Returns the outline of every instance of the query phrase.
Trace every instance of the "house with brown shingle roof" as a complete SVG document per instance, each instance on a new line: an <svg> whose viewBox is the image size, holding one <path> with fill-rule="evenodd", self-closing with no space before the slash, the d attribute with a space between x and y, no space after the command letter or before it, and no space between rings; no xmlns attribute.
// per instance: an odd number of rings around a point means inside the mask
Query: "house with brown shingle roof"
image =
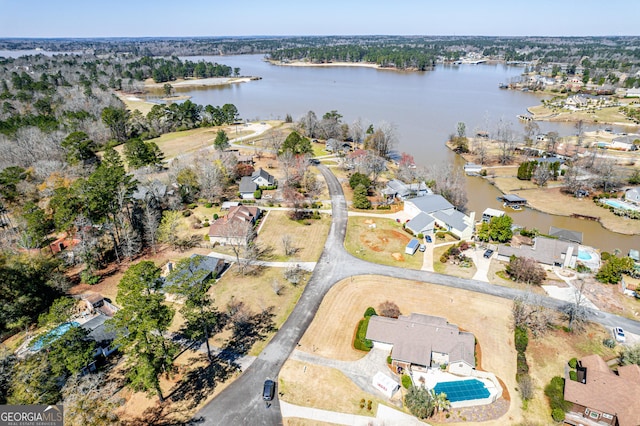
<svg viewBox="0 0 640 426"><path fill-rule="evenodd" d="M611 370L603 359L597 355L590 355L581 359L578 364L577 382L565 378L564 399L573 404L566 416L565 422L574 425L603 425L635 426L640 425L640 401L637 396L640 395L640 367L636 365L619 366L617 374Z"/></svg>
<svg viewBox="0 0 640 426"><path fill-rule="evenodd" d="M254 206L238 205L229 209L229 213L225 216L218 219L211 223L209 230L209 238L211 243L218 243L223 245L228 244L246 244L249 240L248 236L254 225L261 215L261 210Z"/></svg>
<svg viewBox="0 0 640 426"><path fill-rule="evenodd" d="M442 365L449 365L449 371L455 374L470 375L475 366L475 339L472 333L461 332L456 325L449 324L445 318L413 313L408 316L401 316L397 319L378 316L372 316L369 321L366 338L373 341L374 346L391 350L392 365L398 372L398 367L406 370L414 368L423 369L430 367L438 368Z"/></svg>

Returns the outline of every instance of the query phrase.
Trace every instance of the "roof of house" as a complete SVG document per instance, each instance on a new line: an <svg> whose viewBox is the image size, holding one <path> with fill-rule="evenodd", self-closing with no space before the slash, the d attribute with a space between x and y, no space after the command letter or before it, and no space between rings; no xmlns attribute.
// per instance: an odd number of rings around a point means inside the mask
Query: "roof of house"
<svg viewBox="0 0 640 426"><path fill-rule="evenodd" d="M619 367L619 376L610 370L605 361L599 355L590 355L580 360L580 365L586 368L586 383L569 380L565 380L564 399L570 402L609 414L616 415L620 426L640 424L640 411L638 407L637 396L640 392L640 367L634 365Z"/></svg>
<svg viewBox="0 0 640 426"><path fill-rule="evenodd" d="M583 232L569 230L552 226L551 226L549 231L549 235L557 238L561 240L573 242L581 244L583 240Z"/></svg>
<svg viewBox="0 0 640 426"><path fill-rule="evenodd" d="M508 202L525 202L525 204L527 200L514 194L506 194L501 197L501 198Z"/></svg>
<svg viewBox="0 0 640 426"><path fill-rule="evenodd" d="M625 193L625 199L628 200L640 203L640 187L635 187L628 189Z"/></svg>
<svg viewBox="0 0 640 426"><path fill-rule="evenodd" d="M557 162L562 164L566 161L565 160L557 157L543 157L541 158L536 158L535 161L537 161L539 163L555 163Z"/></svg>
<svg viewBox="0 0 640 426"><path fill-rule="evenodd" d="M504 216L505 212L501 210L491 208L487 208L483 213L483 216L487 215L488 216L496 217L500 217Z"/></svg>
<svg viewBox="0 0 640 426"><path fill-rule="evenodd" d="M251 176L245 176L241 178L239 186L239 192L242 193L252 193L256 191L257 189L257 185L253 180Z"/></svg>
<svg viewBox="0 0 640 426"><path fill-rule="evenodd" d="M640 261L640 251L634 249L630 249L628 255L628 257L632 258L633 260L637 262Z"/></svg>
<svg viewBox="0 0 640 426"><path fill-rule="evenodd" d="M109 342L114 340L117 336L117 332L110 327L111 326L105 324L106 321L110 319L107 315L100 314L81 325L81 327L89 332L88 336L98 343L105 342Z"/></svg>
<svg viewBox="0 0 640 426"><path fill-rule="evenodd" d="M411 193L409 189L405 183L401 181L396 179L393 179L388 182L387 183L387 189L391 190L396 194L403 197L407 196Z"/></svg>
<svg viewBox="0 0 640 426"><path fill-rule="evenodd" d="M251 176L251 179L254 180L260 177L266 180L270 185L274 183L275 181L275 177L270 174L262 168L258 168L260 169L254 171Z"/></svg>
<svg viewBox="0 0 640 426"><path fill-rule="evenodd" d="M445 210L438 211L431 213L431 216L440 221L445 223L449 226L457 230L461 231L466 229L469 225L467 221L468 216L461 212L457 210L453 209Z"/></svg>
<svg viewBox="0 0 640 426"><path fill-rule="evenodd" d="M578 244L573 242L565 241L538 236L534 240L534 246L522 245L518 247L501 245L498 248L498 254L509 257L512 255L519 257L527 257L532 258L538 262L549 265L553 265L557 263L563 264L564 260L562 256L567 253L569 247L572 247L572 256L577 256L578 252Z"/></svg>
<svg viewBox="0 0 640 426"><path fill-rule="evenodd" d="M94 305L104 300L104 298L101 294L97 293L90 293L81 296L82 299Z"/></svg>
<svg viewBox="0 0 640 426"><path fill-rule="evenodd" d="M450 363L459 361L463 361L475 367L475 359L474 355L475 341L473 334L465 332L461 332L457 326L447 322L445 318L414 313L408 316L401 316L397 319L378 316L371 316L365 338L393 345L392 357L395 359L420 365L430 365L432 351L448 354Z"/></svg>
<svg viewBox="0 0 640 426"><path fill-rule="evenodd" d="M138 184L138 185L132 195L133 199L142 201L147 199L148 196L153 196L159 198L161 198L165 196L167 192L167 187L168 186L157 180L155 180L146 185Z"/></svg>
<svg viewBox="0 0 640 426"><path fill-rule="evenodd" d="M454 206L445 199L445 198L440 195L434 194L428 194L423 196L414 198L405 202L405 203L413 203L417 208L423 212L427 213L431 213L437 211L449 209L453 209Z"/></svg>
<svg viewBox="0 0 640 426"><path fill-rule="evenodd" d="M426 228L434 222L434 218L425 213L421 212L404 225L405 227L415 232L420 232Z"/></svg>
<svg viewBox="0 0 640 426"><path fill-rule="evenodd" d="M180 272L176 272L177 275L169 275L165 281L165 285L169 286L173 284L177 278L183 278L186 274L191 277L195 275L197 278L197 282L199 283L211 277L212 273L216 270L220 262L225 263L222 259L216 257L193 254L189 259L189 265L188 269L184 269Z"/></svg>
<svg viewBox="0 0 640 426"><path fill-rule="evenodd" d="M240 237L242 233L246 232L246 227L234 226L235 223L245 223L247 227L252 225L255 220L260 216L261 210L254 206L250 206L238 205L229 209L229 213L225 216L218 219L211 223L209 230L209 235L217 237ZM235 233L237 235L230 235Z"/></svg>

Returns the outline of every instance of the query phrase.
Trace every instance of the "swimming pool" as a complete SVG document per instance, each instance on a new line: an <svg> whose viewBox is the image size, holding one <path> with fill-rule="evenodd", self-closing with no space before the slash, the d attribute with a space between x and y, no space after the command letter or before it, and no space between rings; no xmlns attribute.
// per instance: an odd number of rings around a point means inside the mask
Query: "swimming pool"
<svg viewBox="0 0 640 426"><path fill-rule="evenodd" d="M45 335L39 338L31 344L30 349L32 352L36 352L42 349L46 345L50 344L56 340L70 329L74 327L81 325L77 322L67 322L60 325L49 332Z"/></svg>
<svg viewBox="0 0 640 426"><path fill-rule="evenodd" d="M444 382L440 382L435 385L434 390L435 394L446 393L448 401L453 402L488 398L490 396L490 392L482 381L475 379L471 379L469 380L465 380Z"/></svg>
<svg viewBox="0 0 640 426"><path fill-rule="evenodd" d="M578 252L578 259L584 261L589 261L593 259L592 255L589 252L580 250Z"/></svg>
<svg viewBox="0 0 640 426"><path fill-rule="evenodd" d="M603 201L603 202L608 205L617 209L630 210L634 210L634 208L625 203L610 199L607 199Z"/></svg>

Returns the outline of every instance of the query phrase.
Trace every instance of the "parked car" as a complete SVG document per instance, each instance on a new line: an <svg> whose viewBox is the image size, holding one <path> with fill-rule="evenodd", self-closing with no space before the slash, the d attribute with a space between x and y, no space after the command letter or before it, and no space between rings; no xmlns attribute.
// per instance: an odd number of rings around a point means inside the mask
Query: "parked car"
<svg viewBox="0 0 640 426"><path fill-rule="evenodd" d="M427 235L425 237L427 243L432 243L432 239L431 236Z"/></svg>
<svg viewBox="0 0 640 426"><path fill-rule="evenodd" d="M487 249L484 253L483 257L488 259L491 258L491 257L494 252L492 249Z"/></svg>
<svg viewBox="0 0 640 426"><path fill-rule="evenodd" d="M615 327L613 331L614 331L615 340L618 342L622 343L626 341L626 337L624 331L621 327Z"/></svg>
<svg viewBox="0 0 640 426"><path fill-rule="evenodd" d="M419 249L420 252L425 252L426 250L426 245L424 244L420 244Z"/></svg>
<svg viewBox="0 0 640 426"><path fill-rule="evenodd" d="M268 401L269 401L273 400L275 393L275 382L272 380L267 380L264 382L263 391L263 400Z"/></svg>

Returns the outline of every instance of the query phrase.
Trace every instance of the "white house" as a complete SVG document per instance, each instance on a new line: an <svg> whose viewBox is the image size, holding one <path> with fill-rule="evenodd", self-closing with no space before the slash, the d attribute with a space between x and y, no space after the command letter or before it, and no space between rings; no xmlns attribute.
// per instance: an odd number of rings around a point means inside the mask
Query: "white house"
<svg viewBox="0 0 640 426"><path fill-rule="evenodd" d="M469 217L458 210L441 195L433 194L423 196L404 201L404 210L408 215L414 219L419 219L416 223L412 224L410 230L414 232L424 223L424 228L421 233L425 233L424 229L428 229L427 219L423 216L415 218L422 213L431 217L438 226L450 232L463 240L470 239L474 230L475 213L473 211Z"/></svg>
<svg viewBox="0 0 640 426"><path fill-rule="evenodd" d="M253 199L255 191L258 189L258 185L252 180L251 176L245 176L241 178L239 186L239 192L242 199Z"/></svg>
<svg viewBox="0 0 640 426"><path fill-rule="evenodd" d="M501 245L498 248L497 259L503 261L509 261L511 256L532 258L537 262L543 265L552 266L557 266L565 268L574 268L578 259L578 244L574 242L566 241L538 236L534 240L532 245L509 246Z"/></svg>
<svg viewBox="0 0 640 426"><path fill-rule="evenodd" d="M482 222L487 223L494 217L501 217L505 215L505 212L501 210L491 208L487 208L483 213L482 218Z"/></svg>
<svg viewBox="0 0 640 426"><path fill-rule="evenodd" d="M638 205L640 205L640 186L637 186L626 190L624 197L625 201Z"/></svg>

